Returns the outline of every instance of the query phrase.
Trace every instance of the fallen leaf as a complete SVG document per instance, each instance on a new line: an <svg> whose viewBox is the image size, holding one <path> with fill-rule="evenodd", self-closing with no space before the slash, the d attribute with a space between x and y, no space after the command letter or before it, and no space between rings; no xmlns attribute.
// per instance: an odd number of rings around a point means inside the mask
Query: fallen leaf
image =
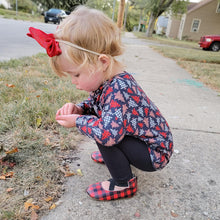
<svg viewBox="0 0 220 220"><path fill-rule="evenodd" d="M41 127L40 126L42 122L42 120L40 116L38 116L37 120L36 118L36 123L37 127Z"/></svg>
<svg viewBox="0 0 220 220"><path fill-rule="evenodd" d="M65 172L65 177L69 177L75 175L75 173L68 171Z"/></svg>
<svg viewBox="0 0 220 220"><path fill-rule="evenodd" d="M134 216L139 218L141 216L139 212L137 211L134 215Z"/></svg>
<svg viewBox="0 0 220 220"><path fill-rule="evenodd" d="M38 218L38 217L37 213L33 210L32 209L31 216L31 220L37 220Z"/></svg>
<svg viewBox="0 0 220 220"><path fill-rule="evenodd" d="M48 138L46 138L44 143L46 146L51 145L50 139Z"/></svg>
<svg viewBox="0 0 220 220"><path fill-rule="evenodd" d="M174 210L170 210L172 211L170 212L173 217L178 217L178 216L177 212L176 214Z"/></svg>
<svg viewBox="0 0 220 220"><path fill-rule="evenodd" d="M25 201L24 207L25 211L28 211L29 207L33 206L32 205L32 203L26 202Z"/></svg>
<svg viewBox="0 0 220 220"><path fill-rule="evenodd" d="M12 88L16 86L12 84L6 84L6 86Z"/></svg>
<svg viewBox="0 0 220 220"><path fill-rule="evenodd" d="M24 208L26 212L28 210L30 206L32 206L33 199L31 198L29 199L24 203Z"/></svg>
<svg viewBox="0 0 220 220"><path fill-rule="evenodd" d="M82 176L83 176L83 174L81 170L82 169L77 169L77 175Z"/></svg>
<svg viewBox="0 0 220 220"><path fill-rule="evenodd" d="M36 176L35 179L38 181L40 181L44 179L40 176Z"/></svg>
<svg viewBox="0 0 220 220"><path fill-rule="evenodd" d="M50 196L44 199L46 202L52 201L50 200L53 200L53 197Z"/></svg>
<svg viewBox="0 0 220 220"><path fill-rule="evenodd" d="M5 191L9 193L10 192L14 190L14 188L9 188Z"/></svg>
<svg viewBox="0 0 220 220"><path fill-rule="evenodd" d="M38 210L40 207L37 205L32 204L32 207L30 208Z"/></svg>
<svg viewBox="0 0 220 220"><path fill-rule="evenodd" d="M7 154L12 154L18 152L18 148L17 147L13 149L5 152Z"/></svg>
<svg viewBox="0 0 220 220"><path fill-rule="evenodd" d="M6 178L9 178L13 177L14 173L15 172L11 172L10 170L10 172L3 174L0 176L0 180L6 180Z"/></svg>
<svg viewBox="0 0 220 220"><path fill-rule="evenodd" d="M52 209L56 208L56 204L54 202L50 207L49 209L52 210Z"/></svg>
<svg viewBox="0 0 220 220"><path fill-rule="evenodd" d="M33 203L33 199L31 198L29 199L24 203L24 207L25 211L29 211L28 210L31 206L31 209L37 209L37 211L40 207L38 205L34 205Z"/></svg>
<svg viewBox="0 0 220 220"><path fill-rule="evenodd" d="M6 179L7 178L9 178L13 177L14 174L15 173L11 171L5 174Z"/></svg>
<svg viewBox="0 0 220 220"><path fill-rule="evenodd" d="M63 200L59 200L54 204L57 206L58 206L63 203Z"/></svg>

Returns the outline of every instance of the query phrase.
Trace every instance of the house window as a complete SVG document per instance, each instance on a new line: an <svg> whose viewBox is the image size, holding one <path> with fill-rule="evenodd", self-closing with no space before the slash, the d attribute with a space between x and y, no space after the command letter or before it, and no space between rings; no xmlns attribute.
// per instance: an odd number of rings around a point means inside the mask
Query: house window
<svg viewBox="0 0 220 220"><path fill-rule="evenodd" d="M198 32L200 23L200 20L198 19L194 19L192 23L191 33L192 32Z"/></svg>
<svg viewBox="0 0 220 220"><path fill-rule="evenodd" d="M218 3L216 13L220 13L220 3Z"/></svg>

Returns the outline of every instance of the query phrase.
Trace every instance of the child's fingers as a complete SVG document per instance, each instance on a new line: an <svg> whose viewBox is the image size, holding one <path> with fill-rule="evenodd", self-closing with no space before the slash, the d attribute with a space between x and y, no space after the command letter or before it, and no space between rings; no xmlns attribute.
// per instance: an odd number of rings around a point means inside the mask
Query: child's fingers
<svg viewBox="0 0 220 220"><path fill-rule="evenodd" d="M58 115L56 116L56 120L69 121L71 120L76 116L72 114L73 115L68 114L70 115Z"/></svg>
<svg viewBox="0 0 220 220"><path fill-rule="evenodd" d="M56 115L56 120L68 120L68 119L67 115Z"/></svg>
<svg viewBox="0 0 220 220"><path fill-rule="evenodd" d="M58 115L61 115L61 109L58 109L56 113L56 117Z"/></svg>
<svg viewBox="0 0 220 220"><path fill-rule="evenodd" d="M76 122L76 118L79 116L75 114L70 114L72 115L57 115L56 117L56 121L61 125L68 128L73 127L77 126L76 125L75 120Z"/></svg>
<svg viewBox="0 0 220 220"><path fill-rule="evenodd" d="M73 113L74 111L75 105L71 103L66 103L64 106L57 111L56 115L69 115Z"/></svg>
<svg viewBox="0 0 220 220"><path fill-rule="evenodd" d="M60 125L65 126L65 121L59 120L56 121L60 124Z"/></svg>

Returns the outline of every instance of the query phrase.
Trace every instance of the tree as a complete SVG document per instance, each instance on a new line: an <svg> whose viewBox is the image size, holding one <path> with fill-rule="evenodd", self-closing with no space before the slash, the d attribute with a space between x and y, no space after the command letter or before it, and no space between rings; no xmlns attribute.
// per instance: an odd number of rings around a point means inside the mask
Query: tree
<svg viewBox="0 0 220 220"><path fill-rule="evenodd" d="M138 10L139 12L139 18L138 31L139 31L141 26L141 22L143 19L143 14L145 13L145 9L147 8L146 0L131 0L131 6L133 6L135 10Z"/></svg>
<svg viewBox="0 0 220 220"><path fill-rule="evenodd" d="M86 4L88 6L91 8L94 8L102 11L107 15L110 17L112 17L113 11L113 6L114 0L104 0L106 1L100 0L88 0Z"/></svg>
<svg viewBox="0 0 220 220"><path fill-rule="evenodd" d="M156 20L160 15L171 8L171 12L172 11L175 13L184 13L186 10L189 0L147 0L148 6L148 10L150 14L149 22L148 24L148 28L146 34L147 37L151 37L153 32Z"/></svg>
<svg viewBox="0 0 220 220"><path fill-rule="evenodd" d="M34 2L38 4L41 4L44 9L46 10L52 8L58 8L63 9L69 11L75 10L74 9L75 7L82 4L86 4L87 0L61 0L63 1L59 0L31 0Z"/></svg>
<svg viewBox="0 0 220 220"><path fill-rule="evenodd" d="M151 37L154 29L155 23L158 17L163 13L171 9L172 12L176 14L179 13L183 13L186 11L187 5L189 2L189 0L131 0L131 2L135 7L145 11L149 16L148 29L147 27L146 35L149 37Z"/></svg>
<svg viewBox="0 0 220 220"><path fill-rule="evenodd" d="M119 8L118 12L118 16L117 23L118 28L121 28L123 24L124 13L125 7L125 0L120 0Z"/></svg>
<svg viewBox="0 0 220 220"><path fill-rule="evenodd" d="M37 12L37 5L33 2L30 0L17 0L18 6L18 11L26 12L28 13ZM10 4L14 11L15 9L16 11L16 2L13 0L8 1L10 2Z"/></svg>
<svg viewBox="0 0 220 220"><path fill-rule="evenodd" d="M126 22L126 30L128 31L132 31L134 27L134 26L138 26L139 22L140 23L139 19L140 21L139 17L141 16L139 16L140 14L138 10L134 10L133 6L130 6L128 10L128 12Z"/></svg>

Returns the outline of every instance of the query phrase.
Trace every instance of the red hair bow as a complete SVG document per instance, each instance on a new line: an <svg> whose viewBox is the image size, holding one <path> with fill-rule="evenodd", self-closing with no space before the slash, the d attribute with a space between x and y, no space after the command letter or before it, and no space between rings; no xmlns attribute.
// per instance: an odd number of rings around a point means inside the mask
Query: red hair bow
<svg viewBox="0 0 220 220"><path fill-rule="evenodd" d="M48 56L51 57L56 56L61 54L62 52L59 46L59 44L55 39L53 34L48 34L38 29L31 27L30 26L29 31L31 33L27 33L27 36L34 38L42 47L46 49Z"/></svg>

